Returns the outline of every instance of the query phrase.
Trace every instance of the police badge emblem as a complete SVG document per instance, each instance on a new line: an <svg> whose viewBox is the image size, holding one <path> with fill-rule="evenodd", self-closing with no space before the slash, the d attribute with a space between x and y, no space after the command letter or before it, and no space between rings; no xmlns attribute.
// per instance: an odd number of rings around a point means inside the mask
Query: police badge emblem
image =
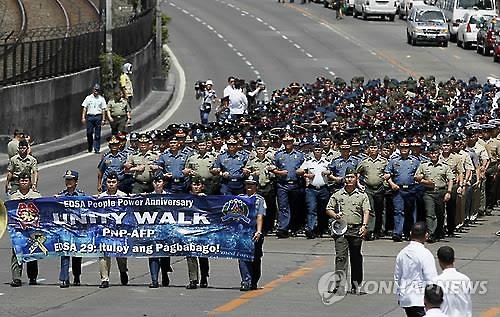
<svg viewBox="0 0 500 317"><path fill-rule="evenodd" d="M39 211L35 204L31 202L27 203L23 202L19 202L16 213L18 221L22 229L24 230L29 227L39 227L39 223L40 219Z"/></svg>
<svg viewBox="0 0 500 317"><path fill-rule="evenodd" d="M250 219L248 218L249 210L248 206L240 199L232 199L224 204L222 211L225 214L222 218L223 221L227 221L231 219L237 221L241 220L246 223L250 223Z"/></svg>

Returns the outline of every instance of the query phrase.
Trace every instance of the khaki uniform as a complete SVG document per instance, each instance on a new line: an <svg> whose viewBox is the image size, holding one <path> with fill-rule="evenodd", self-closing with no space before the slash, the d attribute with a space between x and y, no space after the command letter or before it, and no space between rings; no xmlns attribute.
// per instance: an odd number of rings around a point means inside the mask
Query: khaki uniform
<svg viewBox="0 0 500 317"><path fill-rule="evenodd" d="M37 160L32 156L28 154L27 156L23 158L18 154L15 154L9 161L7 169L8 172L12 173L12 177L10 182L12 187L11 188L11 192L17 191L19 187L19 181L18 177L21 172L25 172L31 175L38 170Z"/></svg>
<svg viewBox="0 0 500 317"><path fill-rule="evenodd" d="M498 181L496 175L500 157L500 140L494 138L490 138L486 143L486 149L490 156L490 163L488 168L486 171L486 181L485 185L486 191L486 204L487 212L491 212L491 210L496 204L497 199L496 199L498 187Z"/></svg>
<svg viewBox="0 0 500 317"><path fill-rule="evenodd" d="M351 266L351 288L360 288L363 278L363 258L361 252L362 240L358 233L363 221L363 214L370 210L369 198L366 193L357 188L353 190L350 194L343 188L336 192L331 196L327 206L327 210L333 210L338 213L343 212L343 219L347 222L348 226L347 232L342 236L334 236L336 253L335 262L335 269L343 272L347 274L348 265L347 256L349 255Z"/></svg>
<svg viewBox="0 0 500 317"><path fill-rule="evenodd" d="M473 148L476 153L479 157L480 161L481 166L485 161L490 160L490 156L486 148L486 142L479 138ZM486 209L486 181L483 177L480 182L479 191L479 204L478 213L481 217L483 215ZM487 171L481 171L484 173Z"/></svg>
<svg viewBox="0 0 500 317"><path fill-rule="evenodd" d="M214 176L210 171L216 159L216 155L212 152L206 152L205 154L201 154L196 152L187 159L186 164L186 168L192 169L197 175L205 179L205 194L214 194L218 193L219 188L218 187L219 180L218 176Z"/></svg>
<svg viewBox="0 0 500 317"><path fill-rule="evenodd" d="M149 167L149 165L154 163L159 157L158 153L153 151L148 151L144 153L136 152L130 155L127 160L127 164L131 164L131 167L135 167L141 165L145 166L144 172L139 172L135 171L133 174L134 182L132 186L132 193L135 194L149 192L151 191L152 176L152 172Z"/></svg>
<svg viewBox="0 0 500 317"><path fill-rule="evenodd" d="M109 278L111 263L111 257L107 256L102 256L104 257L99 257L99 269L101 282L109 282ZM128 271L127 262L127 257L116 257L116 260L120 273L125 273ZM98 195L99 198L115 196L127 196L127 194L119 190L115 195L109 195L106 191Z"/></svg>
<svg viewBox="0 0 500 317"><path fill-rule="evenodd" d="M14 249L12 249L11 266L12 280L20 280L22 273L22 264L18 263L15 253ZM19 200L40 198L41 194L38 192L31 189L25 194L23 194L18 190L11 195L10 196L10 200ZM31 261L27 263L27 274L29 279L36 279L38 274L38 266L37 261Z"/></svg>
<svg viewBox="0 0 500 317"><path fill-rule="evenodd" d="M435 238L444 236L444 223L445 209L444 196L447 190L448 183L449 179L454 181L455 177L450 167L446 163L439 161L435 164L429 161L430 162L423 162L417 169L414 176L423 175L423 180L432 180L435 186L433 188L425 187L423 198L426 214L426 222L429 233Z"/></svg>
<svg viewBox="0 0 500 317"><path fill-rule="evenodd" d="M113 120L110 124L113 134L115 134L119 131L125 131L126 124L128 119L128 115L127 114L131 111L130 106L127 100L121 97L119 101L113 99L108 102L108 109Z"/></svg>
<svg viewBox="0 0 500 317"><path fill-rule="evenodd" d="M362 183L365 185L365 191L368 195L371 208L370 220L368 225L368 229L370 232L374 232L378 234L383 234L385 231L385 222L386 218L384 204L384 182L383 177L385 168L388 164L388 160L380 155L379 155L374 159L367 157L358 164L357 171L361 176Z"/></svg>
<svg viewBox="0 0 500 317"><path fill-rule="evenodd" d="M15 138L14 137L7 145L7 151L9 159L11 158L18 153L19 140Z"/></svg>
<svg viewBox="0 0 500 317"><path fill-rule="evenodd" d="M463 195L462 193L460 196L457 193L459 186L458 180L460 175L464 175L465 170L461 155L456 153L452 153L446 158L441 155L440 154L439 161L447 164L450 168L454 176L454 184L453 186L450 200L447 202L446 207L448 233L452 234L457 225L460 223L458 220L462 219L464 211L464 202L462 205Z"/></svg>

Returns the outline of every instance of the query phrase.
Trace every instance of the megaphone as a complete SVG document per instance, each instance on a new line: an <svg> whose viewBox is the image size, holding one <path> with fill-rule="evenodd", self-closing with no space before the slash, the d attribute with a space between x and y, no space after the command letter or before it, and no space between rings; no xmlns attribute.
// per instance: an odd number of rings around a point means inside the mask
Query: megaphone
<svg viewBox="0 0 500 317"><path fill-rule="evenodd" d="M336 219L330 223L330 228L332 236L340 236L344 235L347 230L347 222L343 219Z"/></svg>
<svg viewBox="0 0 500 317"><path fill-rule="evenodd" d="M7 226L7 211L3 201L0 200L0 237L1 239L6 230Z"/></svg>

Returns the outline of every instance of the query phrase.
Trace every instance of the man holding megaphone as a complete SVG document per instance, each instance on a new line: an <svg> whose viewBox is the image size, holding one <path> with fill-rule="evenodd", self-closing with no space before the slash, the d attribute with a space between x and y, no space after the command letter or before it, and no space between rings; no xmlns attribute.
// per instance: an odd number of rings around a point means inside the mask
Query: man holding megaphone
<svg viewBox="0 0 500 317"><path fill-rule="evenodd" d="M335 259L335 270L341 272L346 276L348 265L347 259L348 255L351 263L351 294L360 294L360 288L363 278L363 258L361 252L362 242L368 231L367 227L369 218L370 208L369 199L366 193L357 186L358 178L353 168L349 167L346 170L344 187L334 193L330 198L327 207L326 214L334 220L331 225L335 243L336 256ZM336 285L332 292L336 294L339 290L341 281L336 281Z"/></svg>

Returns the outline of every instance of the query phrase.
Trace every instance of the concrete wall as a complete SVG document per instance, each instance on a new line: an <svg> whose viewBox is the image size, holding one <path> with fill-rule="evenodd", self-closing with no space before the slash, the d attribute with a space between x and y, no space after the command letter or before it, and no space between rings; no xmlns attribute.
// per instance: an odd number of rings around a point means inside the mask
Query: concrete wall
<svg viewBox="0 0 500 317"><path fill-rule="evenodd" d="M80 122L81 114L81 104L85 97L91 93L91 88L94 83L99 82L100 75L99 68L93 68L81 72L60 77L17 85L0 88L0 116L2 124L0 128L0 135L12 135L15 128L21 128L34 137L36 143L42 143L54 140L68 135L84 128ZM134 97L133 104L136 106L147 97L151 90L154 65L154 42L150 41L144 49L127 58L127 61L133 64L133 74L132 79L134 87ZM1 150L6 148L0 146Z"/></svg>

